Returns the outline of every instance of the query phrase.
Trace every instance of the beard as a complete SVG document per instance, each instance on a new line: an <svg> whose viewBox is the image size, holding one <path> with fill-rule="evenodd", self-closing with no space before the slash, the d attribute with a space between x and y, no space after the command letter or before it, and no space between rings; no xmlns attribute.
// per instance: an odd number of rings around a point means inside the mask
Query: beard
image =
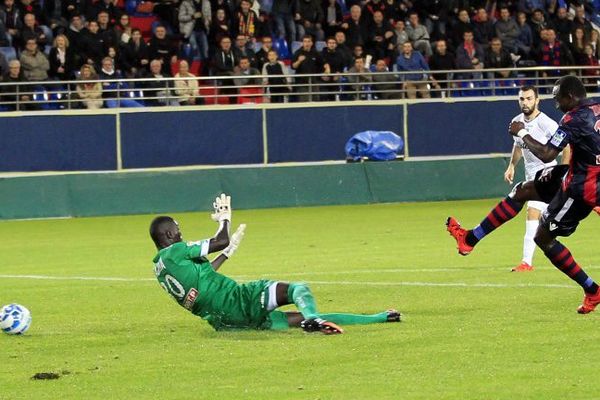
<svg viewBox="0 0 600 400"><path fill-rule="evenodd" d="M535 110L535 108L523 107L521 110L525 116L530 116Z"/></svg>

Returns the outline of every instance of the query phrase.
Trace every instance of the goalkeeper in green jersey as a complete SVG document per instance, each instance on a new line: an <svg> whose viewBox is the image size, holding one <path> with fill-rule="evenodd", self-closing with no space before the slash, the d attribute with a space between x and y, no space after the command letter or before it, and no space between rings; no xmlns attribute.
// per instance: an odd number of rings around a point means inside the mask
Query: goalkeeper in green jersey
<svg viewBox="0 0 600 400"><path fill-rule="evenodd" d="M220 225L214 238L193 242L184 242L177 222L167 216L156 217L151 223L150 234L158 250L158 254L153 258L155 274L160 284L180 305L196 315L204 319L217 330L236 329L267 329L280 330L292 327L299 327L308 332L321 332L327 334L344 333L339 325L350 324L364 324L400 321L401 314L395 310L388 310L374 315L365 315L334 313L324 314L317 311L315 300L308 286L303 283L289 283L267 280L259 280L241 284L217 272L220 266L234 254L244 235L245 225L241 224L230 239L229 232L231 221L231 198L223 194L214 201L214 212L210 217ZM282 312L275 309L294 303L300 312ZM217 252L221 252L213 261L209 261L205 256Z"/></svg>

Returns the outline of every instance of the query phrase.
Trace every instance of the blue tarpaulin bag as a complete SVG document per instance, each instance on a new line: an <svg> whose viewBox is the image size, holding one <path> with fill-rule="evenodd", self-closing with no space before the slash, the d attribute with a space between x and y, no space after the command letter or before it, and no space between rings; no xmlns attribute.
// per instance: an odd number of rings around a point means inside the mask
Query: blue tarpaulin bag
<svg viewBox="0 0 600 400"><path fill-rule="evenodd" d="M348 158L357 161L364 157L374 161L381 161L394 160L399 153L403 153L404 142L402 138L390 131L363 131L352 136L345 146L345 150Z"/></svg>

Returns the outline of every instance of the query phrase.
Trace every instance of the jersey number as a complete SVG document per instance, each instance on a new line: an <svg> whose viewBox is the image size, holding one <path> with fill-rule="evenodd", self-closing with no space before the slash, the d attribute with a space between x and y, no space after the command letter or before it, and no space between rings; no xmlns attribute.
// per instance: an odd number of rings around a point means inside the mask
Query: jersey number
<svg viewBox="0 0 600 400"><path fill-rule="evenodd" d="M178 281L172 276L166 273L165 278L165 282L161 282L161 286L172 296L179 301L183 300L185 294L185 290L182 284Z"/></svg>

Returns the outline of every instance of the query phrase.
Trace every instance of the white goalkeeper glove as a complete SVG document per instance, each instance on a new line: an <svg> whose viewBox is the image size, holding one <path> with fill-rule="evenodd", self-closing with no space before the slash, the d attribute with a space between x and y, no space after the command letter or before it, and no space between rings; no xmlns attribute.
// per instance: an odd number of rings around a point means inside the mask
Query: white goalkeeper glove
<svg viewBox="0 0 600 400"><path fill-rule="evenodd" d="M213 204L214 212L210 217L216 222L231 221L231 196L228 196L223 193L214 200Z"/></svg>
<svg viewBox="0 0 600 400"><path fill-rule="evenodd" d="M246 224L240 224L240 225L230 238L229 246L224 249L222 253L224 255L229 259L234 253L236 251L244 236Z"/></svg>

